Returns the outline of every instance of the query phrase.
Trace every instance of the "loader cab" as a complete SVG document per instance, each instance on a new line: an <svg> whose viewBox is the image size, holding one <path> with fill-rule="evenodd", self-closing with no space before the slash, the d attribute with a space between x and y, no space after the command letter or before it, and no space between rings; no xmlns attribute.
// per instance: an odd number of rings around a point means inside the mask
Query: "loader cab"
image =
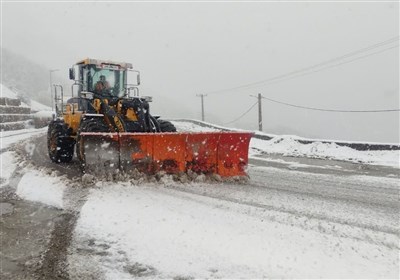
<svg viewBox="0 0 400 280"><path fill-rule="evenodd" d="M125 94L126 74L126 70L117 67L107 66L103 66L99 67L98 65L90 64L84 65L77 65L73 68L74 76L73 76L76 84L79 84L78 97L82 91L91 92L105 98L122 98ZM98 85L107 82L107 88L103 90L99 90Z"/></svg>
<svg viewBox="0 0 400 280"><path fill-rule="evenodd" d="M86 58L74 65L70 70L70 79L75 80L72 90L75 94L72 95L81 97L81 92L91 92L100 97L107 98L121 98L128 95L130 88L139 84L140 82L139 72L132 70L132 64L128 63L120 63L109 61ZM96 88L96 85L101 82L101 77L104 77L108 85L107 89L101 91ZM137 77L136 82L132 83L133 78L128 78L133 75L127 75L131 72L135 72Z"/></svg>
<svg viewBox="0 0 400 280"><path fill-rule="evenodd" d="M126 75L124 70L121 70L115 67L104 67L100 68L95 65L89 65L84 68L84 73L83 80L87 87L87 91L102 95L105 97L115 98L119 98L125 96L125 91L124 87ZM102 84L107 84L107 88L103 88L102 90L99 90L99 85L104 85Z"/></svg>

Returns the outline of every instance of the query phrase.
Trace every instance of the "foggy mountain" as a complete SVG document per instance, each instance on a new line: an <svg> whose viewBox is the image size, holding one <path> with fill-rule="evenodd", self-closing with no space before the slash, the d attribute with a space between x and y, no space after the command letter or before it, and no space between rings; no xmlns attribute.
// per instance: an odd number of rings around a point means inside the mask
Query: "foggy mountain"
<svg viewBox="0 0 400 280"><path fill-rule="evenodd" d="M16 91L18 95L28 103L31 98L43 104L50 106L51 104L49 92L49 71L50 69L24 56L4 48L2 48L3 58L2 64L3 80L4 85ZM191 111L185 108L182 101L172 99L167 93L161 94L154 92L148 88L142 86L141 93L143 95L153 96L153 101L151 110L153 114L162 116L168 118L193 118L200 117L200 113ZM73 83L65 77L63 77L54 71L52 84L61 84L64 88L64 94L70 97L70 85ZM67 73L67 69L60 69L63 74ZM57 65L56 61L53 65Z"/></svg>
<svg viewBox="0 0 400 280"><path fill-rule="evenodd" d="M24 99L33 99L46 105L51 105L49 94L49 70L45 67L25 57L15 53L7 49L2 48L2 62L3 84L8 87L14 89Z"/></svg>

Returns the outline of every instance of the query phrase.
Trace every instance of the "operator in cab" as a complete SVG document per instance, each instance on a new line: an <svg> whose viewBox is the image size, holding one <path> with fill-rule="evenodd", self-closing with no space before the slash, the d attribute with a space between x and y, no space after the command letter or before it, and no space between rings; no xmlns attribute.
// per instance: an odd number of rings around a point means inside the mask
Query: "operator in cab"
<svg viewBox="0 0 400 280"><path fill-rule="evenodd" d="M95 88L95 92L100 93L98 94L108 93L109 95L111 87L109 83L104 75L101 75L100 78L100 80L96 83Z"/></svg>

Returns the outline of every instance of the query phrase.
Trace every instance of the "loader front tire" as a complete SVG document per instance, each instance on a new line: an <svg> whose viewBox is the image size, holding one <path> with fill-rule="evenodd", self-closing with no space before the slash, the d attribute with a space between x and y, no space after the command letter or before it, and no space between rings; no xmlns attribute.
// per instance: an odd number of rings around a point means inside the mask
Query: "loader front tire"
<svg viewBox="0 0 400 280"><path fill-rule="evenodd" d="M160 127L161 132L175 132L177 131L175 126L169 121L163 120L157 119L159 120L157 120Z"/></svg>
<svg viewBox="0 0 400 280"><path fill-rule="evenodd" d="M63 122L59 121L52 121L49 125L48 129L48 133L47 140L49 156L52 161L56 163L66 163L71 161L73 157L74 147L75 142L69 135L67 126Z"/></svg>
<svg viewBox="0 0 400 280"><path fill-rule="evenodd" d="M84 167L85 163L84 148L82 144L83 142L81 135L82 132L110 132L110 128L107 125L102 119L96 118L86 118L81 121L79 130L78 131L77 135L76 150L77 156L80 162L82 167Z"/></svg>

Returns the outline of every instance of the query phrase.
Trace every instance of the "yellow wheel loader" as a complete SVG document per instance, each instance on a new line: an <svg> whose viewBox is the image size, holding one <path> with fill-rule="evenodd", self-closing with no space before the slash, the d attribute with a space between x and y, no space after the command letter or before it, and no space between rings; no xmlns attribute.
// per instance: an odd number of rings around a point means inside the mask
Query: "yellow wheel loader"
<svg viewBox="0 0 400 280"><path fill-rule="evenodd" d="M202 133L184 132L176 132L175 126L170 122L151 115L149 103L152 98L139 96L140 73L132 68L132 64L87 58L75 64L69 71L70 77L74 82L71 87L72 95L64 104L63 87L56 86L54 101L57 113L48 128L48 150L51 161L58 163L71 161L76 147L76 154L85 172L102 174L116 171L128 173L135 170L149 174L154 174L161 171L171 174L175 174L189 171L206 174L218 174L223 177L240 176L246 175L245 171L248 161L248 150L251 133L243 132L206 132Z"/></svg>

